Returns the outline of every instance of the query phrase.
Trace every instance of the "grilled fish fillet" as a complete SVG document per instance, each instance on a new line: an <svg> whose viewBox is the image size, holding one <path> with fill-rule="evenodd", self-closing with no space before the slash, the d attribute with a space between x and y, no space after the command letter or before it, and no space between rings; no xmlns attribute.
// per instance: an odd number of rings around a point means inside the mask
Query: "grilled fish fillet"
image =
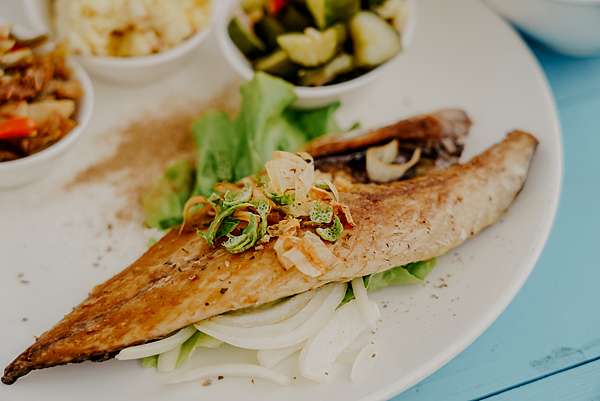
<svg viewBox="0 0 600 401"><path fill-rule="evenodd" d="M501 142L465 164L417 178L385 185L357 184L340 191L342 202L349 206L357 226L344 231L343 237L330 248L341 261L317 278L311 278L294 269L283 270L272 248L273 241L263 249L233 255L222 249L211 249L203 239L193 233L170 232L129 267L106 282L93 289L88 298L14 360L5 370L2 383L11 384L32 370L87 360L104 360L112 357L123 348L162 338L187 325L229 311L270 302L336 281L345 281L394 267L443 255L486 227L496 222L510 205L524 184L537 141L532 135L518 131L511 133Z"/></svg>

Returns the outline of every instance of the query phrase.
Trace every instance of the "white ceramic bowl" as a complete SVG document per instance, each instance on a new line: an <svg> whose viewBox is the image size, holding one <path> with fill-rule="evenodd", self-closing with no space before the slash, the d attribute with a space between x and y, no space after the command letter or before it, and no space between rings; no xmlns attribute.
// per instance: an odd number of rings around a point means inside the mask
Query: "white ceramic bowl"
<svg viewBox="0 0 600 401"><path fill-rule="evenodd" d="M587 56L600 55L600 0L485 0L492 8L515 24L520 29L557 51L572 56Z"/></svg>
<svg viewBox="0 0 600 401"><path fill-rule="evenodd" d="M76 56L77 61L96 77L116 83L135 84L148 83L166 77L184 63L190 59L196 49L203 43L210 33L210 22L209 25L175 47L156 54L138 57L111 57L89 56ZM29 22L36 31L51 32L50 16L48 0L24 0L25 9Z"/></svg>
<svg viewBox="0 0 600 401"><path fill-rule="evenodd" d="M60 163L60 159L65 155L68 150L72 148L85 131L91 117L94 103L94 93L91 81L85 70L75 61L69 59L69 65L75 78L79 80L83 90L83 95L78 104L78 109L76 117L77 125L61 140L47 148L30 156L12 161L4 162L0 162L0 189L5 189L17 187L27 184L48 174L50 170Z"/></svg>
<svg viewBox="0 0 600 401"><path fill-rule="evenodd" d="M338 99L343 95L354 93L382 74L387 65L395 61L407 50L412 40L417 17L415 0L407 0L408 10L408 19L402 34L402 52L390 60L367 73L356 78L342 83L317 87L306 87L296 86L295 90L298 98L295 106L304 107L315 107L324 105ZM233 14L239 6L240 0L223 0L223 4L216 14L216 25L218 42L228 62L243 80L250 80L254 74L254 70L248 60L239 50L230 38L227 29L228 24Z"/></svg>

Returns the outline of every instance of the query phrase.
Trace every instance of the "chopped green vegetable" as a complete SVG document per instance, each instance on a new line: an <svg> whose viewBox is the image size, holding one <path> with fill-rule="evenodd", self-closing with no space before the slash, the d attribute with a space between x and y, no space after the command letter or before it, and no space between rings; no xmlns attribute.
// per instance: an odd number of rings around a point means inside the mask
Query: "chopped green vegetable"
<svg viewBox="0 0 600 401"><path fill-rule="evenodd" d="M256 214L248 213L248 223L239 236L230 236L222 245L231 253L240 253L249 249L255 245L258 240L258 235L259 225L258 227L259 218Z"/></svg>
<svg viewBox="0 0 600 401"><path fill-rule="evenodd" d="M258 10L260 10L266 5L266 1L264 0L242 0L241 4L242 8L245 12L250 12Z"/></svg>
<svg viewBox="0 0 600 401"><path fill-rule="evenodd" d="M306 67L315 67L323 64L333 58L340 44L339 37L340 29L333 27L321 32L313 28L308 28L302 33L291 33L280 35L277 39L279 45L288 55L291 60L296 63Z"/></svg>
<svg viewBox="0 0 600 401"><path fill-rule="evenodd" d="M142 367L147 368L156 368L158 363L158 355L153 355L151 356L145 357L141 359L141 361Z"/></svg>
<svg viewBox="0 0 600 401"><path fill-rule="evenodd" d="M297 73L298 68L290 59L285 51L279 49L264 57L257 59L254 63L254 67L256 70L283 77L290 77Z"/></svg>
<svg viewBox="0 0 600 401"><path fill-rule="evenodd" d="M319 236L325 240L332 242L336 242L341 236L343 232L343 226L339 218L335 215L332 226L325 228L316 228L316 232Z"/></svg>
<svg viewBox="0 0 600 401"><path fill-rule="evenodd" d="M251 206L251 203L243 203L224 209L220 210L213 220L208 228L206 232L199 232L207 241L211 246L214 245L214 241L217 237L220 227L225 219L232 215L235 211L241 208Z"/></svg>
<svg viewBox="0 0 600 401"><path fill-rule="evenodd" d="M240 223L240 221L230 217L226 217L223 221L219 227L215 235L215 239L220 238L226 236L232 232Z"/></svg>
<svg viewBox="0 0 600 401"><path fill-rule="evenodd" d="M381 5L387 1L385 0L362 0L363 6L365 8L373 8Z"/></svg>
<svg viewBox="0 0 600 401"><path fill-rule="evenodd" d="M269 195L270 199L275 203L280 206L285 206L290 205L294 202L295 198L293 193L281 194L277 194L273 193Z"/></svg>
<svg viewBox="0 0 600 401"><path fill-rule="evenodd" d="M311 207L309 214L310 220L315 223L325 224L329 224L332 220L333 216L333 209L330 205L323 202L314 202Z"/></svg>
<svg viewBox="0 0 600 401"><path fill-rule="evenodd" d="M267 232L268 224L268 216L270 212L271 208L268 202L264 200L260 199L252 202L255 208L259 215L260 219L260 223L258 231L258 240L264 237Z"/></svg>
<svg viewBox="0 0 600 401"><path fill-rule="evenodd" d="M325 28L336 22L347 20L360 10L360 0L306 0L308 7L316 22L317 26L321 29Z"/></svg>
<svg viewBox="0 0 600 401"><path fill-rule="evenodd" d="M252 187L250 184L246 183L241 191L228 191L224 194L223 199L222 207L227 208L238 205L242 203L246 203L249 202L252 196Z"/></svg>
<svg viewBox="0 0 600 401"><path fill-rule="evenodd" d="M290 4L284 10L281 14L281 20L282 24L287 31L292 32L299 32L304 31L304 29L310 26L311 22L310 15L307 15L300 10L296 5Z"/></svg>
<svg viewBox="0 0 600 401"><path fill-rule="evenodd" d="M162 177L146 192L142 195L142 205L145 217L144 223L150 227L166 229L181 223L183 208L192 191L194 176L194 169L192 163L186 160L181 160L175 162L168 167Z"/></svg>
<svg viewBox="0 0 600 401"><path fill-rule="evenodd" d="M398 32L402 33L405 27L408 10L407 7L407 2L404 0L384 0L381 4L374 7L372 9L374 12L387 21L391 23L391 24Z"/></svg>
<svg viewBox="0 0 600 401"><path fill-rule="evenodd" d="M252 56L264 52L266 48L265 44L260 40L249 26L250 25L243 20L242 16L237 16L230 21L228 27L228 32L231 39L242 53L247 56Z"/></svg>
<svg viewBox="0 0 600 401"><path fill-rule="evenodd" d="M328 63L320 68L299 71L300 82L305 86L322 86L332 81L340 75L352 71L354 67L354 62L353 57L346 53L341 53Z"/></svg>
<svg viewBox="0 0 600 401"><path fill-rule="evenodd" d="M350 30L355 52L355 61L357 66L372 68L389 60L401 51L401 40L398 31L386 21L374 13L367 11L361 11L353 17L350 23Z"/></svg>
<svg viewBox="0 0 600 401"><path fill-rule="evenodd" d="M258 36L266 45L267 49L271 50L275 49L278 45L277 41L277 37L285 32L285 28L284 28L279 20L271 16L265 16L259 21L255 25L255 31Z"/></svg>

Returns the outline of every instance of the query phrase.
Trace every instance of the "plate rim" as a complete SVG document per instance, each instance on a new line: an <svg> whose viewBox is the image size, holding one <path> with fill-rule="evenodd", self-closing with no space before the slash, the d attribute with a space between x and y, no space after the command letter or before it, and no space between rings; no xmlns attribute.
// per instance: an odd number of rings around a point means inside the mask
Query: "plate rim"
<svg viewBox="0 0 600 401"><path fill-rule="evenodd" d="M555 152L558 156L554 168L558 181L551 198L551 213L541 226L539 226L541 234L527 260L523 261L523 268L520 275L516 277L511 286L506 288L501 297L489 307L488 312L459 339L447 347L446 351L426 363L420 368L408 375L402 376L381 389L357 400L358 401L388 401L408 390L432 375L464 351L488 330L491 326L504 312L518 294L535 268L547 243L556 219L561 197L564 178L564 146L558 108L552 89L542 66L532 50L512 25L484 4L483 6L507 29L528 57L541 87L545 102L552 113L549 117L549 121L552 127L551 131L557 139Z"/></svg>
<svg viewBox="0 0 600 401"><path fill-rule="evenodd" d="M531 251L521 262L522 267L502 292L502 296L488 306L485 314L481 314L464 332L463 336L448 344L442 352L437 353L436 357L424 360L420 367L407 374L400 373L397 379L389 381L378 389L362 397L357 398L356 401L370 401L389 400L430 376L466 349L490 327L507 308L523 286L538 262L548 240L557 215L563 186L564 174L564 148L562 134L556 102L547 78L538 60L531 49L517 32L505 21L494 13L487 6L481 5L502 25L508 28L506 36L513 35L515 48L520 45L524 51L523 60L527 57L540 89L540 97L545 107L552 111L544 119L549 126L548 137L553 139L552 154L552 170L548 170L559 182L551 181L553 191L547 191L551 198L548 216L538 227L539 233Z"/></svg>

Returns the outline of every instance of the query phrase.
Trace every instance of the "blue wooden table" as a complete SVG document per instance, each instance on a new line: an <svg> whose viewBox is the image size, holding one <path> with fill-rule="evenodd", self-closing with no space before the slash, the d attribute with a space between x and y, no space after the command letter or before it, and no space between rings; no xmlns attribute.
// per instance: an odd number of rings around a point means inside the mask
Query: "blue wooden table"
<svg viewBox="0 0 600 401"><path fill-rule="evenodd" d="M464 352L432 376L394 399L393 401L466 401L471 400L600 401L600 253L600 59L574 59L558 55L533 42L528 42L545 70L555 95L562 123L565 157L565 173L561 204L552 234L542 256L527 283L511 305L492 327Z"/></svg>

